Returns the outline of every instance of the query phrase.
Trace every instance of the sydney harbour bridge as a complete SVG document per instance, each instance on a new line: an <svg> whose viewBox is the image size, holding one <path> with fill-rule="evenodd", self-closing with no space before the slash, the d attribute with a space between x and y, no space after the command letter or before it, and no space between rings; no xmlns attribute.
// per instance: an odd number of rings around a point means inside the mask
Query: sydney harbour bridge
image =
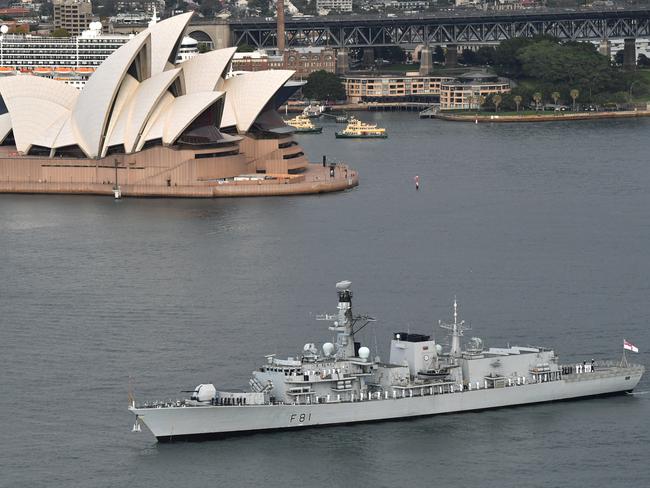
<svg viewBox="0 0 650 488"><path fill-rule="evenodd" d="M285 47L327 46L334 48L361 48L385 46L444 45L483 45L496 44L509 38L548 35L564 40L599 41L617 38L631 39L650 36L650 6L629 6L624 7L575 8L571 9L540 9L505 11L458 10L437 12L433 14L389 16L385 15L357 15L302 18L288 18L285 23ZM217 47L246 44L259 48L277 48L277 30L275 18L243 18L224 21L213 21L198 20L189 27L188 33L200 41L210 42Z"/></svg>

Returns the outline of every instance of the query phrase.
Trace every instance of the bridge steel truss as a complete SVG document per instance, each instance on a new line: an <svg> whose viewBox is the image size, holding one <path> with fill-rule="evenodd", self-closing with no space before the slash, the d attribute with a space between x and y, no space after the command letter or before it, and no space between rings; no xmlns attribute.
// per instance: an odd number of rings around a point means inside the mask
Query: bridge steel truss
<svg viewBox="0 0 650 488"><path fill-rule="evenodd" d="M286 22L286 47L325 46L337 48L357 48L400 45L495 44L514 37L529 37L548 35L564 40L580 41L619 38L650 37L650 9L633 11L625 10L599 11L578 11L570 13L550 12L527 14L505 14L488 16L399 18L380 18L359 20L354 17L332 19L328 17ZM249 44L258 48L271 48L276 46L276 27L274 22L260 19L248 19L230 23L233 45Z"/></svg>

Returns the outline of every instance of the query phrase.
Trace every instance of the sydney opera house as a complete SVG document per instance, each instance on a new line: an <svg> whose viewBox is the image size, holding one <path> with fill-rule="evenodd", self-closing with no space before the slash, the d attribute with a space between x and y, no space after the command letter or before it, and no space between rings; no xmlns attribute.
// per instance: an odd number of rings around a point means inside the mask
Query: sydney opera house
<svg viewBox="0 0 650 488"><path fill-rule="evenodd" d="M124 195L204 197L312 193L341 190L357 185L357 173L342 165L329 169L320 164L311 164L276 110L293 92L289 79L294 72L287 70L272 70L229 75L229 67L236 48L222 49L204 53L178 64L174 64L183 33L192 13L177 16L152 25L117 50L102 63L81 91L58 81L27 75L0 78L0 192L88 193L109 194L118 184Z"/></svg>

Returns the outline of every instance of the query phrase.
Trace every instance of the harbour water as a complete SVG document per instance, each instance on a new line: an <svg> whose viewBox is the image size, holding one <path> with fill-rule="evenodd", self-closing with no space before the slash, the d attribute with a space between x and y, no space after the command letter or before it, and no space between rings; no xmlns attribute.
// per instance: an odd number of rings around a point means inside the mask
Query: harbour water
<svg viewBox="0 0 650 488"><path fill-rule="evenodd" d="M126 399L130 375L139 399L174 399L198 383L211 382L224 387L245 387L249 373L267 353L297 354L304 343L330 339L325 324L314 320L316 314L332 311L335 281L352 280L356 312L373 314L379 322L365 329L362 340L373 352L386 357L390 333L399 329L433 334L444 341L437 319L447 319L454 295L459 299L463 316L488 345L550 345L566 362L621 357L623 337L638 345L642 353L627 358L649 365L650 168L647 142L650 120L634 120L525 124L459 124L417 119L414 113L367 113L362 118L388 128L388 140L334 140L334 132L342 126L323 120L324 134L299 136L311 159L344 160L361 172L360 187L341 194L279 198L204 200L126 199L116 202L107 197L0 195L0 348L3 370L0 380L0 486L55 486L78 487L214 485L225 486L470 486L648 486L650 478L645 465L650 454L650 381L644 377L635 395L394 422L257 435L206 443L157 444L149 433L132 434Z"/></svg>

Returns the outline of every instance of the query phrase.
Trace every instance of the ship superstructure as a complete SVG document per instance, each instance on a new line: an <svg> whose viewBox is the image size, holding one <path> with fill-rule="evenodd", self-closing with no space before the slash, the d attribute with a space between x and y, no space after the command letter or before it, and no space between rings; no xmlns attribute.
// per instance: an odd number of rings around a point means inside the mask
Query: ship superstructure
<svg viewBox="0 0 650 488"><path fill-rule="evenodd" d="M51 37L30 35L10 34L0 35L0 66L25 74L31 74L70 81L75 86L81 87L98 66L113 52L130 40L134 36L124 35L103 35L102 30L102 24L94 21L79 37Z"/></svg>
<svg viewBox="0 0 650 488"><path fill-rule="evenodd" d="M355 118L351 118L348 122L348 124L344 130L335 132L335 138L386 138L387 136L386 128L380 128L375 124L365 123Z"/></svg>
<svg viewBox="0 0 650 488"><path fill-rule="evenodd" d="M329 327L334 339L319 346L313 343L305 344L299 356L280 359L273 355L266 356L266 362L251 375L249 392L220 391L211 384L201 384L195 388L190 399L169 403L131 404L129 408L136 416L136 431L142 421L161 442L177 438L188 439L244 432L404 418L618 393L633 390L644 372L643 366L611 362L561 364L553 349L534 347L485 348L480 338L472 337L463 349L461 338L467 327L459 318L458 302L454 301L453 323L439 325L450 331L451 347L447 351L429 335L396 331L391 339L389 362L382 362L379 357L371 358L369 348L356 341L359 331L375 320L370 316L353 316L351 283L344 281L337 284L338 306L336 315L319 317L332 323Z"/></svg>
<svg viewBox="0 0 650 488"><path fill-rule="evenodd" d="M298 115L291 119L285 121L286 124L294 128L296 133L322 133L322 127L315 126L312 122L310 118L304 115Z"/></svg>

